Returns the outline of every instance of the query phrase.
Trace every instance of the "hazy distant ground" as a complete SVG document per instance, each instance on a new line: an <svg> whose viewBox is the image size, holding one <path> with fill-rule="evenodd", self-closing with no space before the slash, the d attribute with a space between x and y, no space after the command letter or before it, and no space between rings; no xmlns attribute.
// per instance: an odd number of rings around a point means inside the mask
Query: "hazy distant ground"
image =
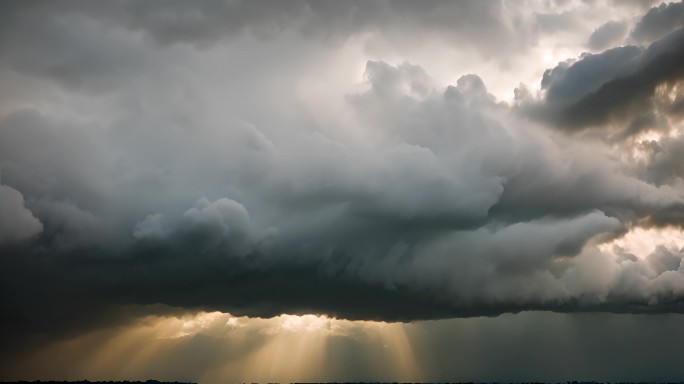
<svg viewBox="0 0 684 384"><path fill-rule="evenodd" d="M25 384L29 383L52 384L64 384L68 383L70 384L77 383L81 384L86 383L111 384L119 384L123 383L130 384L137 384L141 383L150 384L196 384L198 383L182 382L175 382L151 380L143 381L89 381L86 380L82 381L6 381L8 382L0 381L3 384ZM602 384L602 382L588 381L567 381L558 383L573 384ZM648 382L637 381L633 382L625 382L613 383L616 384L629 384L633 383L644 384L659 384L662 382ZM454 384L477 384L472 382L454 382ZM355 384L370 383L385 383L383 382L353 382ZM351 384L351 382L335 382L335 384ZM393 384L419 384L417 383L404 383L390 382ZM529 384L540 384L540 382L529 382ZM669 384L679 384L676 382L666 382ZM278 384L276 383L267 383L270 384ZM523 382L522 384L527 384Z"/></svg>

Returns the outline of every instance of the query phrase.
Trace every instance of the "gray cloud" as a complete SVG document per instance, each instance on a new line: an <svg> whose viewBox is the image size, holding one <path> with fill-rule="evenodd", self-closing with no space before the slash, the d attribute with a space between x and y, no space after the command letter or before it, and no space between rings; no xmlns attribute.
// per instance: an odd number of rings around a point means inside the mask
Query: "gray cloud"
<svg viewBox="0 0 684 384"><path fill-rule="evenodd" d="M664 85L673 86L679 82L684 74L682 70L684 61L684 30L680 29L653 43L646 49L634 46L627 46L610 49L599 54L585 54L575 62L564 62L552 69L546 71L542 83L545 93L541 102L521 100L522 110L533 117L548 121L566 130L580 131L590 127L609 127L624 131L619 137L628 136L638 132L640 127L652 128L647 124L638 123L653 114L670 114L673 107L672 101L658 97L657 87Z"/></svg>
<svg viewBox="0 0 684 384"><path fill-rule="evenodd" d="M563 12L561 13L541 13L536 15L540 29L545 32L550 33L557 32L555 31L570 30L579 27L579 21L577 15L570 12Z"/></svg>
<svg viewBox="0 0 684 384"><path fill-rule="evenodd" d="M4 185L0 185L0 209L3 213L0 219L0 243L6 243L22 241L30 238L40 233L44 229L42 224L25 205L24 199L21 193L14 189Z"/></svg>
<svg viewBox="0 0 684 384"><path fill-rule="evenodd" d="M312 39L324 44L342 44L351 37L377 31L398 49L407 51L420 44L422 38L435 38L469 47L487 57L516 53L538 37L534 26L527 26L525 13L508 7L503 1L451 3L424 1L419 5L409 1L356 1L343 4L333 1L315 1L297 0L252 2L211 0L191 5L180 1L160 7L159 2L140 3L128 1L97 6L86 1L75 1L63 3L11 1L3 4L4 28L0 42L5 53L3 61L19 71L56 78L71 86L80 87L88 80L88 86L106 89L114 78L121 78L144 66L148 53L125 42L129 39L149 39L161 45L188 45L198 48L206 48L226 40L233 41L246 36L261 40L270 40L292 32L299 38ZM485 33L478 31L482 25L488 25Z"/></svg>
<svg viewBox="0 0 684 384"><path fill-rule="evenodd" d="M648 147L652 152L652 156L648 165L647 174L648 179L655 183L660 184L666 183L675 184L676 180L684 177L684 169L682 166L682 160L684 160L684 142L681 137L671 139L666 139L659 142L650 142Z"/></svg>
<svg viewBox="0 0 684 384"><path fill-rule="evenodd" d="M634 39L641 41L653 41L661 38L676 29L681 27L684 23L684 5L682 2L676 3L677 2L668 3L662 2L659 6L651 8L641 19L634 28L631 34Z"/></svg>
<svg viewBox="0 0 684 384"><path fill-rule="evenodd" d="M611 21L602 25L596 29L594 31L590 36L588 42L588 46L593 49L596 50L604 49L615 44L617 42L624 37L627 31L627 25L623 22Z"/></svg>

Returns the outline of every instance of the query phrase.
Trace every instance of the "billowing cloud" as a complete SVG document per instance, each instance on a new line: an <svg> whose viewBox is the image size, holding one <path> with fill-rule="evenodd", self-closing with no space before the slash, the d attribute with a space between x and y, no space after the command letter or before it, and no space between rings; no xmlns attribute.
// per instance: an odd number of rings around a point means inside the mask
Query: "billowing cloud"
<svg viewBox="0 0 684 384"><path fill-rule="evenodd" d="M646 13L636 25L632 32L632 37L637 40L642 41L652 41L661 38L676 29L681 27L684 23L684 3L680 2L674 2L668 3L662 2L660 5L652 8Z"/></svg>
<svg viewBox="0 0 684 384"><path fill-rule="evenodd" d="M0 209L2 212L0 219L0 243L12 243L26 240L40 233L44 229L42 224L25 205L24 199L21 193L14 189L4 185L0 185Z"/></svg>
<svg viewBox="0 0 684 384"><path fill-rule="evenodd" d="M541 85L544 92L541 102L521 100L524 109L528 114L568 130L581 131L589 127L610 128L622 131L618 137L627 137L648 129L664 129L656 120L662 116L667 118L680 100L670 98L670 91L673 87L677 90L684 75L684 30L678 29L660 40L654 42L646 48L631 45L613 48L598 54L584 54L576 61L568 60L545 72Z"/></svg>

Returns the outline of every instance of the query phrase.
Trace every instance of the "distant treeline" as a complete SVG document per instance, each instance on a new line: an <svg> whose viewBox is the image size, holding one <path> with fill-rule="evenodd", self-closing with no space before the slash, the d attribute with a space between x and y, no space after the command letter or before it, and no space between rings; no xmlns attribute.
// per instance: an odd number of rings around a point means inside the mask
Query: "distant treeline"
<svg viewBox="0 0 684 384"><path fill-rule="evenodd" d="M148 380L146 381L91 381L87 380L69 381L55 381L51 380L45 381L38 380L34 381L23 381L0 381L0 384L38 384L36 383L45 384L199 384L197 383L189 382L167 381Z"/></svg>

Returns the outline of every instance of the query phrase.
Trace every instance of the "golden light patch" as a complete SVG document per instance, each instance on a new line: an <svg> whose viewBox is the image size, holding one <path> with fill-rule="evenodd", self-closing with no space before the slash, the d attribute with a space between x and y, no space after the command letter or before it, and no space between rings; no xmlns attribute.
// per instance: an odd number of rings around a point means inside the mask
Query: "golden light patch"
<svg viewBox="0 0 684 384"><path fill-rule="evenodd" d="M335 349L343 344L364 355L364 364L376 370L378 376L363 379L374 381L419 381L424 377L415 358L411 342L405 331L406 324L365 321L340 320L322 315L283 315L269 319L241 317L219 312L201 312L179 316L147 316L131 326L94 332L71 339L55 342L33 353L23 362L32 368L34 376L26 379L62 379L76 380L86 377L96 380L142 380L152 377L162 380L178 380L178 372L193 373L186 380L208 383L233 381L256 382L335 381L344 368Z"/></svg>
<svg viewBox="0 0 684 384"><path fill-rule="evenodd" d="M619 246L627 252L632 254L641 259L644 259L655 250L656 246L661 245L671 249L681 249L684 245L684 231L674 228L650 228L646 229L638 227L631 230L621 238L616 239L611 242L602 244L598 247L604 252L611 252L615 246Z"/></svg>

